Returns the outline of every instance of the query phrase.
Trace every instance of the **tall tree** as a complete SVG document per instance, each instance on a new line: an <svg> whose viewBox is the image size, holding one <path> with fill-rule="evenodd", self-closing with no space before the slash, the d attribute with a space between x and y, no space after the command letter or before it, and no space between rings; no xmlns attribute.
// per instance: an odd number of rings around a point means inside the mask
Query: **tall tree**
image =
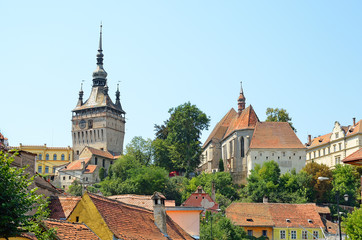
<svg viewBox="0 0 362 240"><path fill-rule="evenodd" d="M175 170L184 171L188 173L195 170L199 163L199 159L201 152L201 146L200 139L202 130L208 129L210 120L208 116L195 106L188 102L175 108L169 109L170 118L165 122L166 126L162 127L156 126L156 133L159 141L154 148L156 158L155 160L156 164L165 167L170 171ZM158 159L159 155L163 157L162 159ZM160 140L164 141L161 145ZM165 130L160 131L161 129Z"/></svg>
<svg viewBox="0 0 362 240"><path fill-rule="evenodd" d="M17 153L11 156L7 153L0 151L0 229L0 237L7 239L10 237L19 235L22 232L27 231L34 232L39 239L51 239L50 237L53 232L52 230L42 233L41 221L47 216L47 203L43 198L42 200L42 195L36 195L36 188L30 189L31 184L33 183L34 177L30 177L25 171L26 168L20 168L12 167L11 164L14 160L14 155L17 155ZM32 216L27 213L35 209L36 210L36 214Z"/></svg>
<svg viewBox="0 0 362 240"><path fill-rule="evenodd" d="M333 174L333 178L332 183L333 187L332 192L333 196L340 194L340 200L341 204L345 205L356 206L357 202L357 195L360 193L358 192L359 186L359 177L358 173L354 167L350 165L343 165L340 164L336 165L332 172ZM348 194L349 198L350 199L346 202L344 201L343 196L344 194ZM329 199L333 202L334 198Z"/></svg>
<svg viewBox="0 0 362 240"><path fill-rule="evenodd" d="M348 239L354 240L358 240L362 239L362 208L357 209L356 207L355 209L352 213L348 213L347 217L346 218L344 217L341 219L343 220L342 223L343 231L348 235Z"/></svg>
<svg viewBox="0 0 362 240"><path fill-rule="evenodd" d="M292 119L289 115L289 114L285 109L281 108L267 108L266 112L267 118L266 117L266 122L288 122L293 130L295 131L293 132L297 132L297 131L294 127L291 121Z"/></svg>
<svg viewBox="0 0 362 240"><path fill-rule="evenodd" d="M133 155L137 161L144 165L148 165L151 163L152 157L152 141L153 140L149 139L146 140L139 136L137 136L133 138L129 144L127 144L125 152L128 155Z"/></svg>

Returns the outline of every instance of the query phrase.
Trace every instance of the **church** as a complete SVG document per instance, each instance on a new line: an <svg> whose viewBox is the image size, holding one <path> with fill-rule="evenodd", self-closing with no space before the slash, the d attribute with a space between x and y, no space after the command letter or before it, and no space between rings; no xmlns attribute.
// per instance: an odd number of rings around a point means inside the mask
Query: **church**
<svg viewBox="0 0 362 240"><path fill-rule="evenodd" d="M84 93L82 87L79 93L78 101L76 106L72 111L72 136L74 157L74 161L68 165L60 167L58 170L59 185L66 189L74 180L78 179L85 186L95 183L100 181L99 176L99 171L102 167L107 174L109 168L118 157L123 153L123 149L125 130L125 112L121 106L119 86L118 86L115 94L116 98L114 103L109 95L109 88L107 84L107 73L103 66L102 31L102 24L100 30L99 46L97 56L97 66L92 75L93 79L93 83L90 95L85 102L83 98Z"/></svg>
<svg viewBox="0 0 362 240"><path fill-rule="evenodd" d="M200 171L209 172L215 172L219 171L219 163L221 160L224 167L224 171L230 172L233 178L234 183L239 184L246 184L251 171L257 163L261 165L266 161L274 160L278 163L282 173L289 172L293 169L299 171L305 166L306 158L306 148L301 142L287 122L261 122L251 105L245 108L246 100L242 86L237 100L238 108L237 113L232 107L227 113L216 125L203 145L199 168Z"/></svg>

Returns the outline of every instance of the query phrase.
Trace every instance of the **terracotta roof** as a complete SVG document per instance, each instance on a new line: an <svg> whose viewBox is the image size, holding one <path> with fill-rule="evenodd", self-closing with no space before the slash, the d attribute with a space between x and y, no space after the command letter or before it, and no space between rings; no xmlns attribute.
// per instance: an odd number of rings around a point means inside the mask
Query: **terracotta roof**
<svg viewBox="0 0 362 240"><path fill-rule="evenodd" d="M66 166L67 167L63 169L60 171L75 170L81 170L82 168L82 161L86 162L85 163L86 166L88 163L91 159L92 158L82 158L80 159L79 159L70 163L70 164Z"/></svg>
<svg viewBox="0 0 362 240"><path fill-rule="evenodd" d="M56 233L57 237L61 240L75 239L80 240L100 240L100 238L84 224L82 223L73 223L65 221L56 220L52 220L48 219L49 220L44 220L44 223L47 228L52 228L56 229Z"/></svg>
<svg viewBox="0 0 362 240"><path fill-rule="evenodd" d="M56 187L49 181L48 181L43 177L37 173L35 175L34 182L37 187L43 189L47 189L49 191L53 192L53 194L57 194L59 195L65 192L63 191L65 190L60 189Z"/></svg>
<svg viewBox="0 0 362 240"><path fill-rule="evenodd" d="M257 122L252 138L250 148L292 148L297 148L301 149L305 148L290 126L288 122Z"/></svg>
<svg viewBox="0 0 362 240"><path fill-rule="evenodd" d="M309 148L315 147L317 146L326 144L330 142L330 138L332 134L333 133L330 133L314 138L311 143L308 147Z"/></svg>
<svg viewBox="0 0 362 240"><path fill-rule="evenodd" d="M360 120L356 123L356 125L349 127L348 131L347 132L347 136L349 136L355 134L362 134L362 119Z"/></svg>
<svg viewBox="0 0 362 240"><path fill-rule="evenodd" d="M88 193L89 196L106 223L108 227L116 237L124 240L143 239L168 239L161 232L155 224L154 219L153 212L146 209L124 203L94 194ZM192 239L187 233L167 216L167 234L172 239Z"/></svg>
<svg viewBox="0 0 362 240"><path fill-rule="evenodd" d="M338 232L338 225L337 223L333 223L333 222L326 219L322 219L323 222L325 226L326 231L330 234L337 234Z"/></svg>
<svg viewBox="0 0 362 240"><path fill-rule="evenodd" d="M317 210L319 214L330 214L331 212L330 213L330 208L329 207L325 207L317 206Z"/></svg>
<svg viewBox="0 0 362 240"><path fill-rule="evenodd" d="M235 115L235 116L230 123L228 128L223 138L227 137L232 133L237 130L248 129L254 129L256 124L259 120L252 106L250 104L250 106L246 108L239 114Z"/></svg>
<svg viewBox="0 0 362 240"><path fill-rule="evenodd" d="M314 204L297 204L275 203L247 203L233 202L226 210L226 214L236 225L243 226L271 226L278 227L313 228L319 228L324 226L322 221L317 211L317 206Z"/></svg>
<svg viewBox="0 0 362 240"><path fill-rule="evenodd" d="M21 235L20 236L25 238L33 240L37 240L37 237L33 234L35 233L21 233Z"/></svg>
<svg viewBox="0 0 362 240"><path fill-rule="evenodd" d="M92 173L96 170L97 166L98 165L88 165L86 168L84 173L88 173L86 174Z"/></svg>
<svg viewBox="0 0 362 240"><path fill-rule="evenodd" d="M151 199L152 195L141 195L129 194L125 194L123 195L118 195L108 196L109 199L113 199L124 203L137 206L142 207L149 210L153 211L153 200ZM175 206L175 200L165 200L165 206Z"/></svg>
<svg viewBox="0 0 362 240"><path fill-rule="evenodd" d="M359 149L353 153L348 156L344 159L343 160L344 163L358 165L362 165L362 148Z"/></svg>
<svg viewBox="0 0 362 240"><path fill-rule="evenodd" d="M202 207L210 211L217 212L219 208L219 204L212 200L212 199L209 194L206 193L202 190L201 194L196 191L196 192L191 194L191 195L185 202L181 204L181 206L190 207Z"/></svg>
<svg viewBox="0 0 362 240"><path fill-rule="evenodd" d="M68 217L77 204L81 199L81 197L52 197L49 204L48 208L50 209L50 213L49 218L56 219L64 219L68 218Z"/></svg>
<svg viewBox="0 0 362 240"><path fill-rule="evenodd" d="M120 156L113 156L110 152L97 149L91 147L87 147L92 154L95 155L111 159L116 159Z"/></svg>
<svg viewBox="0 0 362 240"><path fill-rule="evenodd" d="M225 134L229 125L233 118L237 117L237 113L232 107L225 116L218 122L209 136L205 142L203 146L203 148L206 147L213 138L217 138L217 139L221 140Z"/></svg>

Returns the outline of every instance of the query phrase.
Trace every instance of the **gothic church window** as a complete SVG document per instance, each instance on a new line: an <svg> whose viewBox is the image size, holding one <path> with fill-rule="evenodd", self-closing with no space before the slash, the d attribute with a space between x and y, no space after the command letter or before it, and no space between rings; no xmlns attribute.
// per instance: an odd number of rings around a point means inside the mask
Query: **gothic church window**
<svg viewBox="0 0 362 240"><path fill-rule="evenodd" d="M240 146L241 144L241 157L243 158L245 155L244 140L243 136L242 138L241 136Z"/></svg>

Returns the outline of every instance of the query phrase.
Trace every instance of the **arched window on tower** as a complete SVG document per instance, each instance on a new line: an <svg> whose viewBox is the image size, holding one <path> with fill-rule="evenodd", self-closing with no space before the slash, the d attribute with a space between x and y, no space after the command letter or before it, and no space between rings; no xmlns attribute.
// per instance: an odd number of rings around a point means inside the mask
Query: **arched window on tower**
<svg viewBox="0 0 362 240"><path fill-rule="evenodd" d="M101 139L103 142L103 129L101 129Z"/></svg>
<svg viewBox="0 0 362 240"><path fill-rule="evenodd" d="M244 137L241 137L240 143L241 149L241 157L243 158L245 155Z"/></svg>

